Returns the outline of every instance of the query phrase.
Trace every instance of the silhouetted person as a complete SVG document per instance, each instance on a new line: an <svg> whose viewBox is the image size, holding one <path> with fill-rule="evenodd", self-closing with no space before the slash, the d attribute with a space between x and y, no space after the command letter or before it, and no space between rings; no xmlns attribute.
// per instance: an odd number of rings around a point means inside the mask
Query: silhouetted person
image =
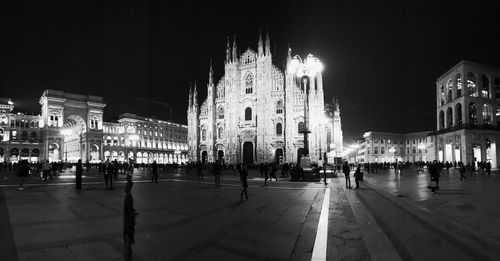
<svg viewBox="0 0 500 261"><path fill-rule="evenodd" d="M82 180L83 167L82 162L80 158L76 164L76 174L75 172L76 180L76 189L81 192Z"/></svg>
<svg viewBox="0 0 500 261"><path fill-rule="evenodd" d="M217 160L213 165L213 173L215 180L215 186L218 188L222 187L221 186L221 172L219 160Z"/></svg>
<svg viewBox="0 0 500 261"><path fill-rule="evenodd" d="M324 181L324 183L325 186L328 185L327 180L326 166L327 167L326 159L323 164Z"/></svg>
<svg viewBox="0 0 500 261"><path fill-rule="evenodd" d="M243 189L242 190L240 194L240 200L244 199L243 198L243 192L245 195L247 201L248 199L247 190L248 186L247 179L248 173L245 165L241 165L240 163L239 167L240 177L242 184Z"/></svg>
<svg viewBox="0 0 500 261"><path fill-rule="evenodd" d="M264 185L267 186L267 181L269 178L269 170L268 165L266 162L263 166L263 170L265 179L265 181Z"/></svg>
<svg viewBox="0 0 500 261"><path fill-rule="evenodd" d="M358 164L356 170L354 174L356 186L356 189L359 189L359 182L361 178L361 172L360 167L361 169L361 164Z"/></svg>
<svg viewBox="0 0 500 261"><path fill-rule="evenodd" d="M107 166L107 167L106 171L108 176L109 182L109 190L113 190L113 183L114 173L115 169L112 163L109 163Z"/></svg>
<svg viewBox="0 0 500 261"><path fill-rule="evenodd" d="M466 169L462 162L459 162L458 167L459 165L460 179L461 181L463 178L467 179L466 174L465 176Z"/></svg>
<svg viewBox="0 0 500 261"><path fill-rule="evenodd" d="M131 180L131 176L127 176L127 183L125 187L125 192L126 192L124 204L124 228L123 232L125 249L124 250L124 257L126 261L132 260L132 244L135 244L135 230L136 218L138 214L134 208L133 202L133 198L131 193L131 189L133 185Z"/></svg>
<svg viewBox="0 0 500 261"><path fill-rule="evenodd" d="M342 169L343 172L345 176L346 186L346 188L351 188L350 173L350 168L348 163L346 162L344 162Z"/></svg>
<svg viewBox="0 0 500 261"><path fill-rule="evenodd" d="M201 161L199 161L196 163L196 167L198 174L198 178L202 179L203 177L203 163L202 165Z"/></svg>
<svg viewBox="0 0 500 261"><path fill-rule="evenodd" d="M16 171L16 173L19 179L19 190L23 191L24 189L25 178L29 176L29 165L27 160L23 160L19 161Z"/></svg>
<svg viewBox="0 0 500 261"><path fill-rule="evenodd" d="M152 178L151 182L159 183L158 182L158 165L155 160L154 162L153 160L152 166L151 164Z"/></svg>

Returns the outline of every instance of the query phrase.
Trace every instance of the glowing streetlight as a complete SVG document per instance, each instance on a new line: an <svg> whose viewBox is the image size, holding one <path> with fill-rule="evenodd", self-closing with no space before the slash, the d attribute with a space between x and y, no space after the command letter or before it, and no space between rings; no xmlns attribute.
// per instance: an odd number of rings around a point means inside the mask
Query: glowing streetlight
<svg viewBox="0 0 500 261"><path fill-rule="evenodd" d="M309 154L309 149L308 134L310 133L309 128L309 86L310 78L315 76L323 70L323 66L318 58L315 57L310 53L304 61L299 55L295 55L291 61L289 67L287 68L289 72L295 75L302 80L300 82L305 95L304 110L304 129L299 131L299 132L304 134L304 154L307 155Z"/></svg>

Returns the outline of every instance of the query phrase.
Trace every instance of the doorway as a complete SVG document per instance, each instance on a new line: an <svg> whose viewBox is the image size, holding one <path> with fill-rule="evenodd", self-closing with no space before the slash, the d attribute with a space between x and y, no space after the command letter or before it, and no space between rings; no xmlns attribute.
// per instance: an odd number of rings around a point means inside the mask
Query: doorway
<svg viewBox="0 0 500 261"><path fill-rule="evenodd" d="M275 154L275 163L280 164L282 163L283 155L283 149L276 149Z"/></svg>
<svg viewBox="0 0 500 261"><path fill-rule="evenodd" d="M243 145L243 163L248 165L252 165L254 160L253 159L253 146L252 142L245 142Z"/></svg>

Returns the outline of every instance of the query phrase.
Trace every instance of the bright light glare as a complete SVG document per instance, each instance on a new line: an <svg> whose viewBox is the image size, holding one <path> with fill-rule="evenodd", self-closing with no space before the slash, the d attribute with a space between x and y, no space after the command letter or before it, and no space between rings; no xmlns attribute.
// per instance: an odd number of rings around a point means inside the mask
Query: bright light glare
<svg viewBox="0 0 500 261"><path fill-rule="evenodd" d="M66 136L66 135L70 135L74 132L72 130L68 129L64 129L61 131L61 135L62 134Z"/></svg>
<svg viewBox="0 0 500 261"><path fill-rule="evenodd" d="M421 142L418 146L419 149L425 149L425 145L422 143Z"/></svg>
<svg viewBox="0 0 500 261"><path fill-rule="evenodd" d="M389 148L389 153L395 153L396 149L394 147L390 147L392 148Z"/></svg>
<svg viewBox="0 0 500 261"><path fill-rule="evenodd" d="M9 105L13 105L15 103L10 99L9 98L8 103Z"/></svg>

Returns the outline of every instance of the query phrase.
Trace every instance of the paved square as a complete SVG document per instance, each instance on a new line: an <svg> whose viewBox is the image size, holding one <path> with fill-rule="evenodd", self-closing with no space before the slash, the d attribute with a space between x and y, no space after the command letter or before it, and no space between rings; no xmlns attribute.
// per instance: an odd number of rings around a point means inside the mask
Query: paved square
<svg viewBox="0 0 500 261"><path fill-rule="evenodd" d="M249 173L249 201L239 201L241 188L238 177L233 174L223 175L223 188L216 189L208 172L203 180L181 170L160 173L160 183L151 183L147 172L136 170L132 192L135 207L139 213L136 229L136 243L133 247L134 260L311 260L317 234L326 188L330 189L326 253L323 260L494 260L499 251L499 230L493 227L499 220L499 207L492 203L497 192L500 178L495 172L492 176L479 176L460 182L456 172L442 176L441 191L434 193L427 190L428 174L411 169L400 176L390 170L377 174L367 174L360 190L346 189L343 176L331 177L327 186L322 183L289 182L281 179L263 187L264 182L257 172ZM1 260L123 260L123 218L124 178L119 176L113 191L105 191L101 176L92 172L84 178L83 192L75 191L71 173L44 183L35 178L30 179L25 191L19 191L11 173L1 172L6 177L0 186L1 239L6 245L0 253Z"/></svg>

